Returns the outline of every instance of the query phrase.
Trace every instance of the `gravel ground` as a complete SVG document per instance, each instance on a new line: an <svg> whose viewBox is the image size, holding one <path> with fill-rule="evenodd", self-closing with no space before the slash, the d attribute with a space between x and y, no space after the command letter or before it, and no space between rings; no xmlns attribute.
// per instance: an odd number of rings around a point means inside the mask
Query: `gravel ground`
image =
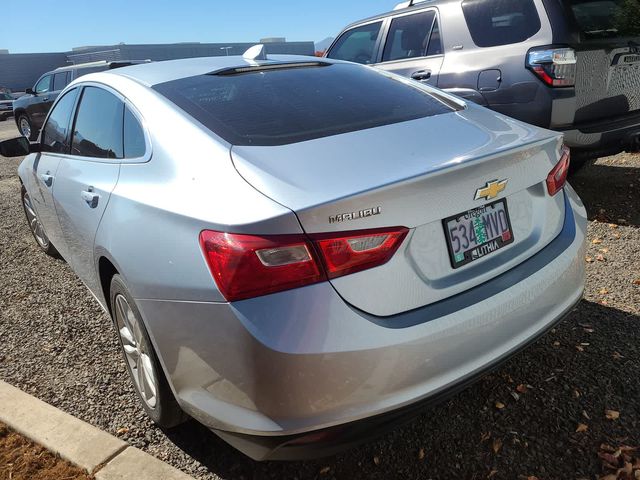
<svg viewBox="0 0 640 480"><path fill-rule="evenodd" d="M640 175L640 156L621 155L600 160L579 172L571 181L590 210L586 297L560 326L502 367L447 402L422 414L418 419L377 441L328 459L293 463L256 463L243 456L193 421L167 433L149 423L132 392L110 322L64 261L49 258L38 251L25 222L19 200L19 184L16 173L18 161L0 158L0 378L86 421L113 434L200 479L310 478L533 479L594 479L612 471L604 461L622 466L625 459L633 461L634 452L619 446L640 446L640 385L638 381L640 354L636 343L640 330ZM0 122L0 138L9 138L16 132L12 121Z"/></svg>

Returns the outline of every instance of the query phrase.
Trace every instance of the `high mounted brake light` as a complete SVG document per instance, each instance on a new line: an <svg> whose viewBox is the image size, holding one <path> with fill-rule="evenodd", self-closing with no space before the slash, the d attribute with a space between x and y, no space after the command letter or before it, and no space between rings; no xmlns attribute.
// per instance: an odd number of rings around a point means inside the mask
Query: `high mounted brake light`
<svg viewBox="0 0 640 480"><path fill-rule="evenodd" d="M576 69L576 65L577 61L575 51L570 48L542 48L530 50L527 55L526 66L540 79L547 85L551 87L569 87L575 85Z"/></svg>
<svg viewBox="0 0 640 480"><path fill-rule="evenodd" d="M236 234L205 230L200 235L200 244L212 275L222 295L229 301L241 300L304 286L382 265L388 261L397 250L408 232L405 227L314 235L308 238L305 234L290 235L267 235L263 236Z"/></svg>

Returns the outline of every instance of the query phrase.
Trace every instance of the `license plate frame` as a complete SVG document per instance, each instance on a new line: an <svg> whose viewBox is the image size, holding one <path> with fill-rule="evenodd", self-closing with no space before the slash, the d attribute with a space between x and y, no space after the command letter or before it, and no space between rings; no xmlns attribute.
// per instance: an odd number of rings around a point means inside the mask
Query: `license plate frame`
<svg viewBox="0 0 640 480"><path fill-rule="evenodd" d="M515 240L506 198L503 198L474 208L443 219L442 221L450 262L453 269L457 269L493 253L514 242ZM453 221L457 223L466 216L478 218L478 215L485 213L488 209L495 210L497 204L502 204L506 219L508 229L499 236L492 237L484 242L473 247L461 250L458 254L454 253L453 242L449 224ZM504 236L507 231L509 236ZM484 227L486 236L486 224Z"/></svg>

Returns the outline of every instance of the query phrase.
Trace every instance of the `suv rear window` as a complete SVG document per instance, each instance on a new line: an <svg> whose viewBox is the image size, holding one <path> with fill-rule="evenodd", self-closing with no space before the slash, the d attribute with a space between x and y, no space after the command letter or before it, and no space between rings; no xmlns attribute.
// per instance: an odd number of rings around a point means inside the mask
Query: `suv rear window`
<svg viewBox="0 0 640 480"><path fill-rule="evenodd" d="M582 35L587 39L640 36L640 3L636 0L566 0L572 11Z"/></svg>
<svg viewBox="0 0 640 480"><path fill-rule="evenodd" d="M156 90L219 136L234 145L283 145L401 122L451 112L451 108L417 86L411 86L370 69L356 65L318 63L317 66L284 66L263 68L244 73L203 75L176 80L153 86Z"/></svg>
<svg viewBox="0 0 640 480"><path fill-rule="evenodd" d="M540 30L541 23L533 0L463 0L462 5L463 13L474 43L480 47L488 47L518 43L528 39Z"/></svg>

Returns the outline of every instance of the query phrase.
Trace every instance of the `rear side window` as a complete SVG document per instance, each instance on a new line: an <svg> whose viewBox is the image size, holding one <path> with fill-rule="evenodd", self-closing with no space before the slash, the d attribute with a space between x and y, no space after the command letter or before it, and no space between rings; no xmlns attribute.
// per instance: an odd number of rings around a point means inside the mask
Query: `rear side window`
<svg viewBox="0 0 640 480"><path fill-rule="evenodd" d="M463 0L462 5L463 13L474 43L480 47L488 47L518 43L524 41L532 36L540 30L541 23L533 0Z"/></svg>
<svg viewBox="0 0 640 480"><path fill-rule="evenodd" d="M418 57L426 56L429 49L429 43L435 18L435 12L431 10L425 12L399 17L392 20L383 55L382 62Z"/></svg>
<svg viewBox="0 0 640 480"><path fill-rule="evenodd" d="M417 86L412 86L365 67L351 64L324 64L306 67L267 69L246 73L205 75L185 78L152 87L228 142L235 145L283 145L446 113L454 110Z"/></svg>
<svg viewBox="0 0 640 480"><path fill-rule="evenodd" d="M640 36L640 3L636 0L566 0L570 6L579 28L583 36L588 39L624 37L635 37Z"/></svg>
<svg viewBox="0 0 640 480"><path fill-rule="evenodd" d="M68 82L67 81L68 72L62 72L54 75L53 80L53 91L61 91L66 86Z"/></svg>
<svg viewBox="0 0 640 480"><path fill-rule="evenodd" d="M376 44L382 24L382 22L378 22L369 24L352 29L344 33L337 41L327 56L330 58L354 62L362 64L370 64L375 62L374 56Z"/></svg>
<svg viewBox="0 0 640 480"><path fill-rule="evenodd" d="M68 153L68 142L71 116L78 92L78 88L74 88L63 95L53 108L43 129L42 138L42 147L44 151L59 153Z"/></svg>
<svg viewBox="0 0 640 480"><path fill-rule="evenodd" d="M145 154L146 147L144 133L142 127L137 119L127 106L125 107L124 118L124 157L129 159L143 157Z"/></svg>
<svg viewBox="0 0 640 480"><path fill-rule="evenodd" d="M75 121L71 153L75 155L98 158L119 159L123 158L123 125L124 105L122 101L109 92L98 87L85 87L82 94Z"/></svg>

